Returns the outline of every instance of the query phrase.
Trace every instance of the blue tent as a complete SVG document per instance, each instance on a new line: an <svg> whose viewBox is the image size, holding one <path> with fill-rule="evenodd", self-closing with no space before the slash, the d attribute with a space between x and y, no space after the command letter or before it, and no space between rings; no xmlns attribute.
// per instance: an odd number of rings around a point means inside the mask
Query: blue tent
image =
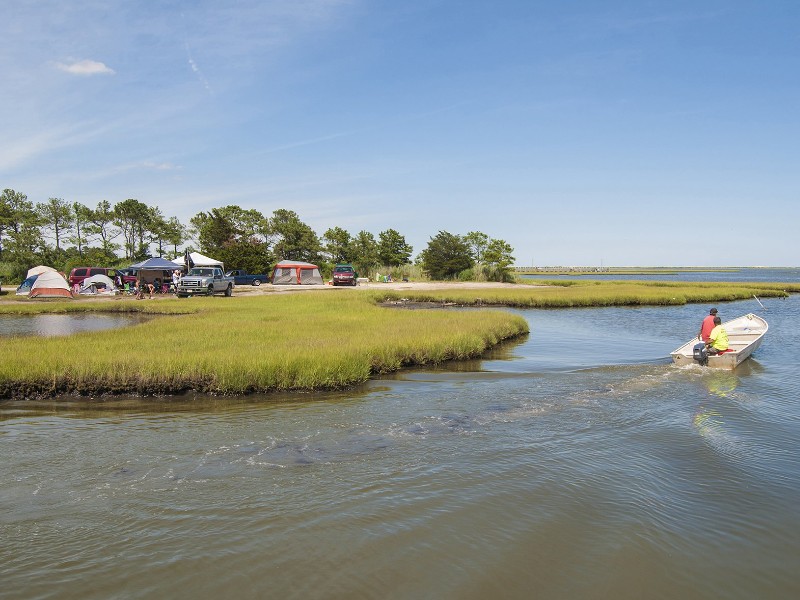
<svg viewBox="0 0 800 600"><path fill-rule="evenodd" d="M130 269L145 270L164 270L173 271L178 267L175 262L159 257L155 257L136 264L130 265Z"/></svg>
<svg viewBox="0 0 800 600"><path fill-rule="evenodd" d="M25 279L20 286L19 285L16 291L16 295L29 295L32 288L33 284L40 275L36 274Z"/></svg>

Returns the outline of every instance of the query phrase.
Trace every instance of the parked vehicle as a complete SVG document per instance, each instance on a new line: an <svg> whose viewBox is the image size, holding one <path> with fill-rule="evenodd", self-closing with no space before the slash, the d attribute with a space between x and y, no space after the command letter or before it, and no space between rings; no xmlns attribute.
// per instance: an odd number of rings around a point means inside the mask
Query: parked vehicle
<svg viewBox="0 0 800 600"><path fill-rule="evenodd" d="M114 281L118 274L122 277L122 284L129 283L134 284L136 280L135 274L131 274L126 270L121 270L112 268L94 267L76 267L71 270L68 279L69 286L73 288L76 284L80 285L86 278L96 275L105 275Z"/></svg>
<svg viewBox="0 0 800 600"><path fill-rule="evenodd" d="M125 269L117 269L117 274L121 276L123 280L123 283L135 283L137 276L137 269L132 269L129 268Z"/></svg>
<svg viewBox="0 0 800 600"><path fill-rule="evenodd" d="M231 270L226 273L226 277L233 277L235 285L246 285L259 286L263 283L269 281L268 276L264 274L249 274L244 270Z"/></svg>
<svg viewBox="0 0 800 600"><path fill-rule="evenodd" d="M234 285L234 281L232 277L226 276L221 268L217 267L197 267L189 270L188 274L181 277L178 283L177 292L177 297L186 297L194 295L207 295L211 296L215 293L223 293L227 296L231 296Z"/></svg>
<svg viewBox="0 0 800 600"><path fill-rule="evenodd" d="M337 264L333 270L333 286L344 285L356 286L358 275L352 265L348 264Z"/></svg>

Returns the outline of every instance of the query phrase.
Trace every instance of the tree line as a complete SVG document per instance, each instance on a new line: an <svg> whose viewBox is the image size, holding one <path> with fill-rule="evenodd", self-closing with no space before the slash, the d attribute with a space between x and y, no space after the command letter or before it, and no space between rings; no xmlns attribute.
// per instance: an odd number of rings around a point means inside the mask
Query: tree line
<svg viewBox="0 0 800 600"><path fill-rule="evenodd" d="M268 273L277 260L298 260L319 264L325 274L337 263L350 263L365 276L380 268L396 277L405 276L412 263L413 249L402 234L391 228L374 235L364 229L354 235L340 227L329 227L321 237L292 210L278 209L268 216L257 210L230 205L197 213L186 226L173 216L165 216L158 207L151 207L135 199L127 199L114 204L102 199L94 208L57 198L34 204L26 195L6 188L0 195L0 267L8 278L20 279L32 265L46 264L67 272L74 266L124 266L155 256L175 259L186 250L199 251L223 262L227 267L243 269L253 273ZM469 279L506 280L511 278L510 268L514 260L512 247L503 240L493 239L481 232L470 232L463 236L440 231L419 254L413 264L433 279Z"/></svg>

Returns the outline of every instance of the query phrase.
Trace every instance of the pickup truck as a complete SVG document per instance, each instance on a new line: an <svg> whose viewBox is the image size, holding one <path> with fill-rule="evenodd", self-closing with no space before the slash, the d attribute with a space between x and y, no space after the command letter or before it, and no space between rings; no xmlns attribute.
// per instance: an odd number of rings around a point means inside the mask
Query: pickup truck
<svg viewBox="0 0 800 600"><path fill-rule="evenodd" d="M226 273L226 277L233 277L235 285L245 285L260 286L262 282L269 282L268 276L264 274L249 274L244 270L231 270Z"/></svg>
<svg viewBox="0 0 800 600"><path fill-rule="evenodd" d="M211 296L215 293L223 293L227 296L231 296L234 285L234 281L232 277L226 276L221 268L217 267L196 267L189 270L188 274L181 277L178 283L176 292L178 297L185 297L202 294Z"/></svg>

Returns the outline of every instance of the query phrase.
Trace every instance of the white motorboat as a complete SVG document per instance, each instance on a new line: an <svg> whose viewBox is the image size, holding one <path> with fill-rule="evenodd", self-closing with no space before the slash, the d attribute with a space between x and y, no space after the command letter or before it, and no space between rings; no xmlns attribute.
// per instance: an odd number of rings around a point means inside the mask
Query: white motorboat
<svg viewBox="0 0 800 600"><path fill-rule="evenodd" d="M768 323L759 316L750 313L726 322L722 323L728 335L729 343L729 351L718 355L708 355L707 366L712 368L729 369L734 369L751 355L760 345L768 329ZM678 365L686 365L700 362L695 358L695 346L701 342L695 337L671 353L673 362Z"/></svg>

